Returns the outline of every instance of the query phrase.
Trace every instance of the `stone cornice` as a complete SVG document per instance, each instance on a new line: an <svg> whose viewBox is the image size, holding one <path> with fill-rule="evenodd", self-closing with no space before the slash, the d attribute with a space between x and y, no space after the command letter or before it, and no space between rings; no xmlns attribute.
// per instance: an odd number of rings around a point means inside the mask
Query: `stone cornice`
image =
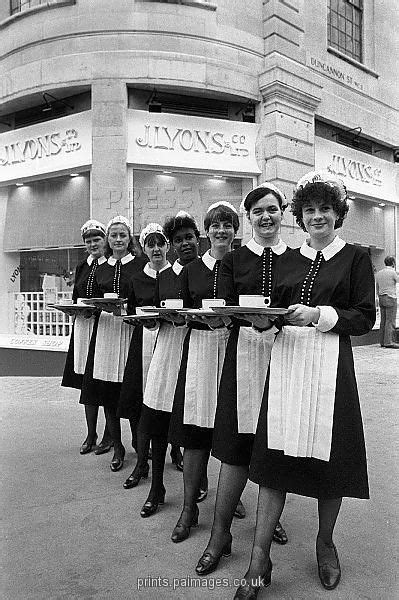
<svg viewBox="0 0 399 600"><path fill-rule="evenodd" d="M274 81L260 86L260 91L264 102L277 101L289 102L307 109L312 112L316 110L321 100L321 98L310 93L309 92L287 84L280 81Z"/></svg>

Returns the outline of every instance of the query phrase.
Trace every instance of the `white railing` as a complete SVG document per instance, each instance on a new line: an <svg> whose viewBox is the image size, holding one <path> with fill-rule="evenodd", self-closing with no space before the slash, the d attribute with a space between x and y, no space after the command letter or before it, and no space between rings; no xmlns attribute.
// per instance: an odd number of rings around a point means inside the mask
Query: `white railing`
<svg viewBox="0 0 399 600"><path fill-rule="evenodd" d="M73 319L60 311L46 307L45 294L42 292L20 292L12 294L14 323L13 324L14 333L20 335L34 335L62 337L71 335ZM72 292L57 292L55 300L60 302L64 299L68 299L72 298Z"/></svg>

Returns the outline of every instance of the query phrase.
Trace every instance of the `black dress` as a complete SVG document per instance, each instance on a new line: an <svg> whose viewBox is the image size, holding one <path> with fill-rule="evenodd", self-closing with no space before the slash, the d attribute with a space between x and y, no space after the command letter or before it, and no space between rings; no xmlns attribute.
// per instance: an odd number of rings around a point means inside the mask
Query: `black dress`
<svg viewBox="0 0 399 600"><path fill-rule="evenodd" d="M156 332L144 328L142 324L136 324L134 330L130 344L118 405L117 416L138 422L141 413L146 375L152 354L156 336ZM147 262L144 268L134 274L129 284L128 301L128 313L133 315L136 311L136 307L149 306L156 306L157 302L156 295L157 282L158 278L171 271L171 267L169 263L158 273L150 267Z"/></svg>
<svg viewBox="0 0 399 600"><path fill-rule="evenodd" d="M330 456L328 461L318 459L289 456L278 450L269 449L267 427L269 381L267 382L256 434L250 469L250 479L262 486L317 498L336 498L344 496L363 498L369 498L365 443L350 339L350 335L363 335L372 329L375 319L374 280L370 258L365 250L348 244L335 245L338 237L322 252L323 257L312 284L307 275L315 272L316 258L305 244L301 248L289 253L285 261L280 264L279 279L275 289L275 302L284 307L297 303L306 303L311 306L334 307L338 319L330 331L339 335L338 362L337 366ZM270 379L275 374L271 370ZM335 251L328 251L335 246Z"/></svg>
<svg viewBox="0 0 399 600"><path fill-rule="evenodd" d="M190 322L183 346L182 358L176 386L169 432L169 441L173 444L192 449L211 449L212 443L213 428L217 397L217 389L220 378L227 341L229 333L225 327L213 330L203 323ZM196 259L184 267L182 278L182 296L185 308L202 308L202 299L218 297L219 275L220 271L219 262L214 260L207 251L201 258ZM192 385L193 377L197 380L198 387ZM199 423L205 423L206 425L193 424L193 421Z"/></svg>
<svg viewBox="0 0 399 600"><path fill-rule="evenodd" d="M76 303L78 298L87 298L94 297L93 292L92 278L94 277L95 272L100 265L106 262L106 257L101 257L96 261L90 256L76 266L75 277L75 281L72 295L73 303ZM65 364L61 386L68 387L77 389L81 389L84 374L76 373L74 369L74 345L75 323L74 322Z"/></svg>
<svg viewBox="0 0 399 600"><path fill-rule="evenodd" d="M92 377L93 373L96 345L98 342L97 337L97 333L99 325L99 319L97 319L91 339L81 392L80 403L97 406L117 407L118 403L121 386L121 382L110 381ZM98 268L95 276L94 287L94 297L103 297L105 293L118 293L119 298L128 298L129 284L132 278L137 271L142 270L146 260L141 257L134 257L130 254L122 259L120 267L120 275L116 281L117 267L117 263L112 257L105 263ZM120 344L120 339L106 339L111 349L112 345L116 347Z"/></svg>
<svg viewBox="0 0 399 600"><path fill-rule="evenodd" d="M221 461L229 464L249 466L254 438L254 433L239 433L237 409L237 350L241 327L251 327L251 323L236 319L228 341L219 390L213 438L212 454ZM239 302L239 295L252 294L267 296L270 288L271 294L271 306L276 306L273 293L280 261L284 261L289 250L284 242L280 242L273 248L264 249L252 239L245 245L226 255L221 263L220 286L220 296L225 298L227 305L237 306ZM251 357L248 353L240 363L241 374L247 381L246 394L251 394L251 383L248 378L258 378L262 384L259 388L259 399L256 403L259 408L268 367L268 362L266 354L260 370L251 373ZM261 332L257 333L252 330L241 330L251 336L252 355L255 350L263 353L264 337L268 336L272 344L273 333ZM252 403L250 398L246 397L244 410L248 410ZM259 345L258 351L253 347Z"/></svg>
<svg viewBox="0 0 399 600"><path fill-rule="evenodd" d="M141 415L141 425L149 436L158 435L167 436L169 427L175 389L180 366L183 343L188 330L186 326L175 326L171 323L162 320L159 330L147 378ZM157 282L155 305L160 305L161 300L181 298L181 275L184 268L176 261L171 269L161 272Z"/></svg>

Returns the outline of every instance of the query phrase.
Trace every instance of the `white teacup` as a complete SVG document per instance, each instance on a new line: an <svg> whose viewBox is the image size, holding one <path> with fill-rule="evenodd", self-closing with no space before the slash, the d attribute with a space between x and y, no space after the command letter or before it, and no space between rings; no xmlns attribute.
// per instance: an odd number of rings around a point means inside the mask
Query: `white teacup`
<svg viewBox="0 0 399 600"><path fill-rule="evenodd" d="M79 305L83 305L86 303L83 301L87 299L85 298L77 298L76 304L77 303Z"/></svg>
<svg viewBox="0 0 399 600"><path fill-rule="evenodd" d="M203 299L202 302L202 308L208 310L212 308L213 307L224 307L226 303L224 299L220 299L216 298L214 299Z"/></svg>
<svg viewBox="0 0 399 600"><path fill-rule="evenodd" d="M104 293L104 299L118 299L118 294L116 293Z"/></svg>
<svg viewBox="0 0 399 600"><path fill-rule="evenodd" d="M265 297L261 295L239 295L239 306L243 307L260 308L264 308L270 306L270 301L271 303L270 297Z"/></svg>
<svg viewBox="0 0 399 600"><path fill-rule="evenodd" d="M173 309L182 309L183 307L183 300L181 299L165 299L160 302L162 308Z"/></svg>
<svg viewBox="0 0 399 600"><path fill-rule="evenodd" d="M158 316L158 313L155 306L144 306L142 307L136 307L136 315L145 316ZM147 312L142 310L145 309L154 309L154 312Z"/></svg>

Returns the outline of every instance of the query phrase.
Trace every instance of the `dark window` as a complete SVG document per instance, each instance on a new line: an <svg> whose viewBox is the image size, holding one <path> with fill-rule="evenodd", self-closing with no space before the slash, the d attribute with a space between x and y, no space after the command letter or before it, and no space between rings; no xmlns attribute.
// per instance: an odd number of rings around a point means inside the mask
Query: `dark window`
<svg viewBox="0 0 399 600"><path fill-rule="evenodd" d="M363 0L329 0L328 21L328 41L329 45L360 62L362 61L362 29L363 7Z"/></svg>
<svg viewBox="0 0 399 600"><path fill-rule="evenodd" d="M12 15L37 7L44 5L48 7L54 4L60 3L65 4L65 0L53 0L50 4L48 0L10 0L10 14Z"/></svg>

